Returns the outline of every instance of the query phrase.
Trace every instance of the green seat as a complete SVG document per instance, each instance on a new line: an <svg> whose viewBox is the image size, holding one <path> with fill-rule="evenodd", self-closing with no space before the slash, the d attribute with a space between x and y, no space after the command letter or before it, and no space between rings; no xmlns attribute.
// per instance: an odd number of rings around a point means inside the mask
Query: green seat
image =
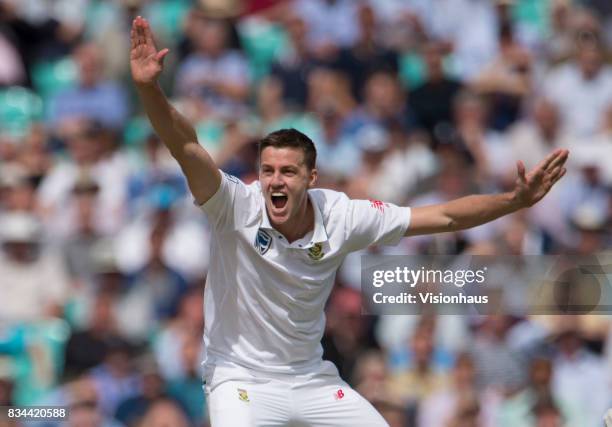
<svg viewBox="0 0 612 427"><path fill-rule="evenodd" d="M0 128L4 133L17 138L21 137L27 133L30 125L34 121L41 119L43 110L43 103L40 97L30 90L22 87L12 86L7 89L0 91Z"/></svg>
<svg viewBox="0 0 612 427"><path fill-rule="evenodd" d="M126 124L123 136L123 142L125 147L129 149L141 149L144 141L153 131L149 121L145 116L137 116L130 119Z"/></svg>
<svg viewBox="0 0 612 427"><path fill-rule="evenodd" d="M64 349L70 334L70 327L63 319L49 319L39 323L24 325L20 327L24 336L25 346L22 351L11 356L13 368L13 376L15 383L14 400L17 405L32 405L39 401L56 385L62 373L64 361ZM50 368L44 371L45 366Z"/></svg>
<svg viewBox="0 0 612 427"><path fill-rule="evenodd" d="M540 37L545 37L549 35L550 31L550 18L551 0L541 0L537 1L529 0L518 0L513 4L512 11L512 20L517 23L528 27Z"/></svg>
<svg viewBox="0 0 612 427"><path fill-rule="evenodd" d="M417 87L425 82L426 74L426 65L421 55L417 52L406 52L400 57L399 66L399 78L404 88L411 90ZM457 74L452 55L447 55L443 60L443 67L446 76L456 76Z"/></svg>
<svg viewBox="0 0 612 427"><path fill-rule="evenodd" d="M251 21L247 21L239 27L239 34L242 45L249 60L253 81L257 82L269 74L271 65L287 48L288 43L286 33L281 26L263 22Z"/></svg>
<svg viewBox="0 0 612 427"><path fill-rule="evenodd" d="M47 61L35 63L32 69L32 77L33 85L37 93L41 95L45 101L51 96L58 91L75 85L78 79L78 70L77 66L70 56L54 61Z"/></svg>
<svg viewBox="0 0 612 427"><path fill-rule="evenodd" d="M154 1L145 7L144 16L147 16L152 26L160 38L164 42L176 45L182 36L183 32L183 23L193 3L188 0L165 0L163 1Z"/></svg>
<svg viewBox="0 0 612 427"><path fill-rule="evenodd" d="M224 127L223 122L211 120L204 120L195 125L196 134L201 145L209 152L214 154L220 150L224 134Z"/></svg>

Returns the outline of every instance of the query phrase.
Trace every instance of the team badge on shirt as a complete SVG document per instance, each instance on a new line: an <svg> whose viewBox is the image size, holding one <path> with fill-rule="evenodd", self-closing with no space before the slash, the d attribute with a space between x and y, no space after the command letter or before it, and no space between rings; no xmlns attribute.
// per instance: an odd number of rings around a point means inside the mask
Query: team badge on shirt
<svg viewBox="0 0 612 427"><path fill-rule="evenodd" d="M272 241L272 237L264 230L260 229L256 235L254 245L258 250L261 255L263 255L267 252L271 245Z"/></svg>
<svg viewBox="0 0 612 427"><path fill-rule="evenodd" d="M320 243L315 243L308 251L308 255L312 260L317 261L319 260L325 255L323 251L323 247L322 243L318 242Z"/></svg>
<svg viewBox="0 0 612 427"><path fill-rule="evenodd" d="M237 389L238 393L238 399L244 402L250 402L247 391L243 389Z"/></svg>

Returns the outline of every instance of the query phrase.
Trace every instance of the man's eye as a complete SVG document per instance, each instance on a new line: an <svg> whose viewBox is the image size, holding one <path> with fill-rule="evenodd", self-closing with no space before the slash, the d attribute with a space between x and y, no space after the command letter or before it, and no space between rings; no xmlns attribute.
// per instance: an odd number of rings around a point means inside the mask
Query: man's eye
<svg viewBox="0 0 612 427"><path fill-rule="evenodd" d="M286 171L285 174L290 176L294 176L295 175L295 171L289 170L290 171Z"/></svg>

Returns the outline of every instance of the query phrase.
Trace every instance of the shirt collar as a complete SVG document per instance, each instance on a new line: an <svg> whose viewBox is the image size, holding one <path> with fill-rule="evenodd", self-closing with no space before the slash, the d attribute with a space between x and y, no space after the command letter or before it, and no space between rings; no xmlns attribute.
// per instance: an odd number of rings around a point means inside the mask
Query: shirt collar
<svg viewBox="0 0 612 427"><path fill-rule="evenodd" d="M308 196L313 208L315 217L314 220L314 232L307 233L303 238L297 240L291 244L291 247L295 245L305 249L312 247L316 243L328 242L328 237L320 208L315 197L314 198L309 190L308 192ZM265 201L262 193L262 214L259 228L264 229L272 230L277 233L279 232L273 228L268 217Z"/></svg>

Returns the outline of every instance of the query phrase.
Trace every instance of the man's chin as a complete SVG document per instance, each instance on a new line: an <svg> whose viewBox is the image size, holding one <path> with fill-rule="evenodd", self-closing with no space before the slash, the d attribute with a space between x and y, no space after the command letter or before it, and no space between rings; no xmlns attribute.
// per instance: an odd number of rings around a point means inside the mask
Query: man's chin
<svg viewBox="0 0 612 427"><path fill-rule="evenodd" d="M290 215L289 214L289 209L285 207L281 209L277 209L272 206L268 211L270 222L274 225L282 225L286 223L289 219Z"/></svg>
<svg viewBox="0 0 612 427"><path fill-rule="evenodd" d="M288 220L290 215L286 214L278 214L272 213L269 218L271 223L276 226L285 224Z"/></svg>

